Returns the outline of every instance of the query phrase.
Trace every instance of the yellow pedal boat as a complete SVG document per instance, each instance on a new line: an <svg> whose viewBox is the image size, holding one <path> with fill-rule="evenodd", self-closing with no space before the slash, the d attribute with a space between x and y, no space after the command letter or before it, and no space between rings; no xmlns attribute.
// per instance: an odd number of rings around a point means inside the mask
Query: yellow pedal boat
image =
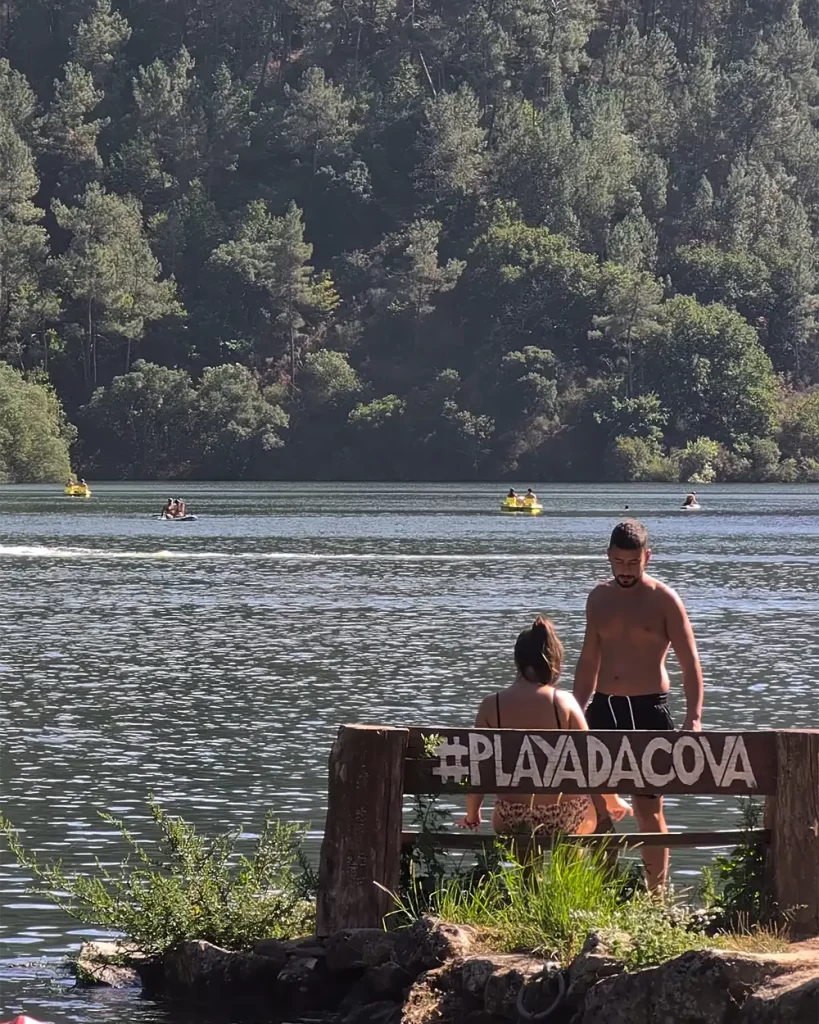
<svg viewBox="0 0 819 1024"><path fill-rule="evenodd" d="M91 491L89 487L81 485L67 485L64 489L65 496L87 498L91 498Z"/></svg>
<svg viewBox="0 0 819 1024"><path fill-rule="evenodd" d="M528 502L522 499L518 500L506 498L500 504L500 512L510 514L535 516L543 514L543 506L538 502Z"/></svg>

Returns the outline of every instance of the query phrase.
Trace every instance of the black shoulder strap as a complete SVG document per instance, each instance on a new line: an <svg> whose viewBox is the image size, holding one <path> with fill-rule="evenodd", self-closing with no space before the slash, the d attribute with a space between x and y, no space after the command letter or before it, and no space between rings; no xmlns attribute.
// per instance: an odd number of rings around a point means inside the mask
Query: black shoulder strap
<svg viewBox="0 0 819 1024"><path fill-rule="evenodd" d="M559 703L557 699L557 691L555 688L553 691L553 703L557 725L558 729L563 729L564 727L561 723L560 719L559 708ZM568 727L568 722L566 727Z"/></svg>

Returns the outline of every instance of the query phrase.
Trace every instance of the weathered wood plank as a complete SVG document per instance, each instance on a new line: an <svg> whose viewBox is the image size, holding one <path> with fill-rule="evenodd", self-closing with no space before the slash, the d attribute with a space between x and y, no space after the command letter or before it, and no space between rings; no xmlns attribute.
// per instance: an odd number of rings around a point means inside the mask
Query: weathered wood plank
<svg viewBox="0 0 819 1024"><path fill-rule="evenodd" d="M790 914L794 933L819 936L819 730L777 732L778 782L775 798L769 800L766 812L766 823L773 830L769 866L771 870L774 895L780 910Z"/></svg>
<svg viewBox="0 0 819 1024"><path fill-rule="evenodd" d="M384 917L394 906L389 892L396 892L399 882L402 816L403 771L408 730L387 727L341 726L331 752L329 766L328 812L320 856L317 913L317 935L327 935L342 929L361 927L380 927Z"/></svg>
<svg viewBox="0 0 819 1024"><path fill-rule="evenodd" d="M542 731L434 728L409 729L404 785L405 792L426 794L478 792L499 794L620 792L629 793L772 794L776 789L777 762L775 732L707 732L699 733L624 731Z"/></svg>
<svg viewBox="0 0 819 1024"><path fill-rule="evenodd" d="M560 841L591 845L603 842L613 847L624 848L642 846L672 848L695 847L734 847L747 842L767 844L771 842L770 829L759 828L748 830L724 830L665 833L607 833L562 837ZM437 834L435 838L440 848L461 851L490 849L497 843L507 844L514 840L527 839L526 835L514 837L482 833L461 832ZM404 831L401 838L402 847L415 845L419 833ZM551 844L551 837L545 837L538 842L547 849Z"/></svg>

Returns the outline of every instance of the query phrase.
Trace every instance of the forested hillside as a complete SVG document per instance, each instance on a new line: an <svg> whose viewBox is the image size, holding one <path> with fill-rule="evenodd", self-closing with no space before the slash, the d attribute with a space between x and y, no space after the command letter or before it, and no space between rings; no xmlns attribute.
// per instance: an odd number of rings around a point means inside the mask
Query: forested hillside
<svg viewBox="0 0 819 1024"><path fill-rule="evenodd" d="M349 0L0 0L0 358L23 375L0 365L0 478L35 479L61 472L76 427L73 465L88 477L248 477L819 480L819 293L816 238L819 221L819 0ZM15 458L22 445L45 460Z"/></svg>

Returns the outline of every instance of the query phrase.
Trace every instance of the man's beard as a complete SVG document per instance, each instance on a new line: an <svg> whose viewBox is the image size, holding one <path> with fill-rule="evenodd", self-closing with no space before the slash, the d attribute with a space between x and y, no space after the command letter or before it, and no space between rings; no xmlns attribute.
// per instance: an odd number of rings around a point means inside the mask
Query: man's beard
<svg viewBox="0 0 819 1024"><path fill-rule="evenodd" d="M628 577L623 577L615 575L615 581L617 585L625 589L629 589L638 584L640 580L640 576Z"/></svg>

